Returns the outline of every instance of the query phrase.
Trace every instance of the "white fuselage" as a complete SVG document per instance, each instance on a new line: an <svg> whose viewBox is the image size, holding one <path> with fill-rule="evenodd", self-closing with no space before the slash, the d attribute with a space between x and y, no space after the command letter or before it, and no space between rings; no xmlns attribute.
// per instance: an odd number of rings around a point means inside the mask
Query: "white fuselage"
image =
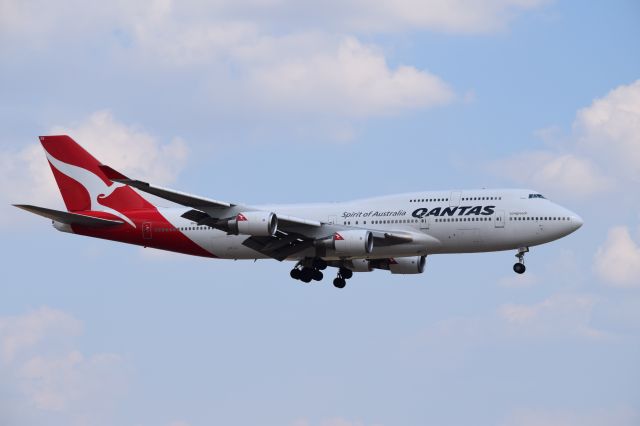
<svg viewBox="0 0 640 426"><path fill-rule="evenodd" d="M412 232L420 236L411 243L376 246L370 254L360 257L374 259L443 253L458 253L485 252L515 249L543 244L563 237L578 229L582 224L581 218L571 211L544 198L535 191L507 189L482 189L478 190L432 191L409 193L335 203L253 206L257 209L273 212L277 215L290 215L355 229L365 229L389 232ZM196 224L180 216L187 210L182 208L159 209L161 214L193 241L217 257L232 259L256 259L267 257L242 244L249 236L244 235L228 235L224 232ZM310 248L295 254L291 259L297 259L314 256L314 249ZM328 253L328 259L339 257Z"/></svg>

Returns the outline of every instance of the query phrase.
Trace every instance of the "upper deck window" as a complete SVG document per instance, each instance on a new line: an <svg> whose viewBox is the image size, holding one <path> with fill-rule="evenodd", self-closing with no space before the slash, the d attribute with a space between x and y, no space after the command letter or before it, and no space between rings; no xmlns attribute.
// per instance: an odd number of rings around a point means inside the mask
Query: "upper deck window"
<svg viewBox="0 0 640 426"><path fill-rule="evenodd" d="M529 194L529 199L536 198L546 199L545 198L543 195L539 194Z"/></svg>

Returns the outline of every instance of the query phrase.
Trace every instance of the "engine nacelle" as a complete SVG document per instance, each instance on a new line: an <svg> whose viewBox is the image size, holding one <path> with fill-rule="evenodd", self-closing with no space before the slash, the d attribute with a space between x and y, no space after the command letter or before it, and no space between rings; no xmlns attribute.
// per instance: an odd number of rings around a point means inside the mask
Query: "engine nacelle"
<svg viewBox="0 0 640 426"><path fill-rule="evenodd" d="M275 234L277 230L278 220L276 215L272 212L256 211L238 213L236 218L229 221L228 224L229 232L237 234L240 234L256 236L271 236Z"/></svg>
<svg viewBox="0 0 640 426"><path fill-rule="evenodd" d="M354 272L370 272L374 269L372 269L370 261L366 259L353 259L349 261L345 261L346 267Z"/></svg>
<svg viewBox="0 0 640 426"><path fill-rule="evenodd" d="M416 257L411 257L393 258L388 260L388 264L389 270L392 274L420 274L424 272L425 265L426 261L426 256L414 256Z"/></svg>
<svg viewBox="0 0 640 426"><path fill-rule="evenodd" d="M348 230L344 231L336 232L333 237L333 245L337 255L342 256L359 256L366 255L372 252L373 248L373 236L371 232L366 230Z"/></svg>

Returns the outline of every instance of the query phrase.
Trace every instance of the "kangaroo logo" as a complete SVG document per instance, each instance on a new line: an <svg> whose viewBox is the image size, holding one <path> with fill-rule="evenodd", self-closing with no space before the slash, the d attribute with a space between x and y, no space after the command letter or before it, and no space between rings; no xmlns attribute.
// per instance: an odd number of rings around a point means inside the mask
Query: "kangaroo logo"
<svg viewBox="0 0 640 426"><path fill-rule="evenodd" d="M122 213L104 204L107 198L113 194L117 189L128 186L123 184L112 182L108 185L98 176L86 169L63 162L57 159L45 151L48 160L56 169L56 170L79 183L85 188L89 195L90 203L90 210L99 210L108 212L120 218L136 229L134 222Z"/></svg>

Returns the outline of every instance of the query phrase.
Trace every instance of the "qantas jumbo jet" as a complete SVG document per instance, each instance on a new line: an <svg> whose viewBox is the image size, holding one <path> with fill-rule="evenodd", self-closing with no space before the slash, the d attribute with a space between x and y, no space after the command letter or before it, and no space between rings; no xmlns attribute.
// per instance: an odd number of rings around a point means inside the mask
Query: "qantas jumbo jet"
<svg viewBox="0 0 640 426"><path fill-rule="evenodd" d="M515 189L488 189L415 192L337 203L255 206L236 204L193 195L156 186L130 178L101 163L67 135L39 137L66 206L67 212L28 205L15 206L52 220L54 227L60 231L204 257L227 259L261 259L292 260L297 262L289 275L303 282L320 281L327 266L339 269L333 285L342 289L355 272L368 272L379 268L395 274L418 274L423 272L427 255L445 253L461 253L517 250L514 272L521 274L525 271L524 256L531 246L543 244L566 236L581 227L583 222L577 214L549 201L536 191ZM174 207L161 207L153 204L148 198L168 200Z"/></svg>

